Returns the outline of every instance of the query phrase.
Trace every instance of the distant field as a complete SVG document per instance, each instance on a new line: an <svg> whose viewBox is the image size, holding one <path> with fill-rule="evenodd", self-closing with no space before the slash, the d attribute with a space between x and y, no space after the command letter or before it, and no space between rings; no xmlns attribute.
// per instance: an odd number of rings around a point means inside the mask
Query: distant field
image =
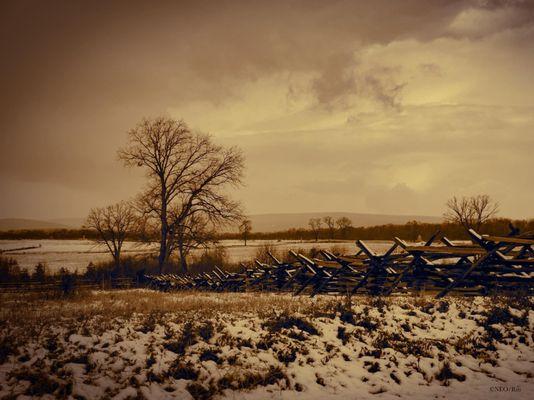
<svg viewBox="0 0 534 400"><path fill-rule="evenodd" d="M4 251L4 256L16 259L21 267L32 269L37 263L42 262L46 263L52 273L62 267L73 271L83 272L90 262L94 263L112 260L105 247L88 240L1 240L0 249ZM320 242L306 241L271 241L261 240L249 241L245 248L242 241L230 240L225 240L220 243L226 248L231 262L245 262L251 260L259 247L267 243L271 243L281 250L292 249L296 250L301 249L308 250L314 247L318 248L327 249L333 246L346 248L346 254L357 251L353 241ZM138 255L154 253L158 250L156 244L149 245L135 242L127 242L124 248L124 255ZM392 244L387 241L369 241L370 246L377 251L383 251ZM8 251L14 249L33 246L41 246L34 249Z"/></svg>

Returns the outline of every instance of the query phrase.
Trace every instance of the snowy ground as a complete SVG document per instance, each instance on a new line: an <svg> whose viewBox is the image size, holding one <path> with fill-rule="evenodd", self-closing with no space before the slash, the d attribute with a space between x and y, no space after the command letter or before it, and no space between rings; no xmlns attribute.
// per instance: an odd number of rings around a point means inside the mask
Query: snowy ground
<svg viewBox="0 0 534 400"><path fill-rule="evenodd" d="M3 255L17 260L20 266L32 270L35 265L40 262L46 263L52 273L63 267L73 271L83 272L90 262L95 263L105 261L111 261L111 257L104 246L100 246L89 240L0 240L0 250L7 250ZM329 249L333 246L344 247L348 253L357 250L353 241L342 242L338 241L334 242L288 241L267 241L261 240L249 241L248 245L244 246L242 241L230 240L224 240L220 242L227 250L230 262L236 263L250 260L254 255L258 247L268 243L283 251L289 249L302 249L307 250L313 247ZM123 252L124 256L151 253L157 251L157 245L149 245L133 242L125 242ZM369 241L372 247L378 251L383 251L390 246L390 242L382 241ZM34 249L12 251L8 250L32 246L41 246Z"/></svg>
<svg viewBox="0 0 534 400"><path fill-rule="evenodd" d="M349 305L347 299L322 296L314 299L277 294L162 293L143 290L88 292L66 300L40 298L35 295L0 295L0 398L15 398L19 395L82 399L114 398L119 399L208 398L253 399L347 399L432 399L531 399L534 388L533 303L530 298L453 298L437 301L429 297L394 297L386 299L354 297Z"/></svg>

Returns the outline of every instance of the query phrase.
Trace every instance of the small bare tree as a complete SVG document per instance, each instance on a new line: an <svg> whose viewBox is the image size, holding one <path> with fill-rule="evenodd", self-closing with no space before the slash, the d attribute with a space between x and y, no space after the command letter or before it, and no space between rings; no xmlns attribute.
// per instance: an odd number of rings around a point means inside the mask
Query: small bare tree
<svg viewBox="0 0 534 400"><path fill-rule="evenodd" d="M493 201L488 195L477 195L475 196L459 198L455 196L448 200L446 204L447 210L444 214L444 219L449 222L461 224L466 229L472 229L479 230L484 223L495 216L499 212L499 207L498 203Z"/></svg>
<svg viewBox="0 0 534 400"><path fill-rule="evenodd" d="M316 243L318 240L319 234L322 226L322 222L321 218L310 218L308 225L309 225L312 232L314 236Z"/></svg>
<svg viewBox="0 0 534 400"><path fill-rule="evenodd" d="M214 226L207 221L206 216L201 213L193 213L179 224L174 217L170 219L176 223L171 224L171 230L169 240L169 247L171 252L177 249L180 259L180 263L184 272L187 271L187 259L192 250L200 248L208 249L209 247L218 243Z"/></svg>
<svg viewBox="0 0 534 400"><path fill-rule="evenodd" d="M250 219L243 219L240 225L239 226L239 231L244 241L244 245L246 246L247 244L247 240L251 231L252 231L252 223Z"/></svg>
<svg viewBox="0 0 534 400"><path fill-rule="evenodd" d="M131 204L123 201L116 204L101 208L95 208L91 209L86 221L86 227L96 230L98 234L97 238L97 242L105 244L113 258L117 269L120 267L120 260L122 247L127 235L132 232L135 228L137 217Z"/></svg>
<svg viewBox="0 0 534 400"><path fill-rule="evenodd" d="M341 237L345 238L347 236L348 232L352 226L352 221L347 217L342 217L336 220L336 224L341 234Z"/></svg>
<svg viewBox="0 0 534 400"><path fill-rule="evenodd" d="M330 216L325 216L324 218L323 216L323 221L327 227L329 234L330 239L334 239L335 227L335 223L334 219Z"/></svg>
<svg viewBox="0 0 534 400"><path fill-rule="evenodd" d="M192 232L198 232L198 227L190 225L202 219L211 228L242 219L242 213L239 203L232 200L224 191L228 186L237 186L241 184L244 166L243 154L235 147L225 148L214 143L208 135L192 132L183 121L178 121L164 117L145 119L129 132L129 144L119 151L119 158L128 166L145 168L148 178L148 187L139 197L138 204L143 215L157 222L159 229L159 238L160 244L158 260L160 273L175 249L179 250L181 254L187 254L188 238L199 238ZM182 270L187 271L186 257L180 257Z"/></svg>

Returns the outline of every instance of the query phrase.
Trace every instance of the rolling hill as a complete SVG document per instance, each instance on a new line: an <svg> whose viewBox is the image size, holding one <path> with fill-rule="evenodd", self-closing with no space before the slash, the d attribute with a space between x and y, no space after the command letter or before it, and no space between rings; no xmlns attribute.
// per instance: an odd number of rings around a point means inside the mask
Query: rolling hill
<svg viewBox="0 0 534 400"><path fill-rule="evenodd" d="M0 220L0 230L4 231L11 230L39 229L47 230L54 229L60 229L69 228L68 226L55 222L44 221L31 219L13 218L4 218Z"/></svg>
<svg viewBox="0 0 534 400"><path fill-rule="evenodd" d="M441 218L433 216L403 215L370 214L360 213L338 212L317 212L315 213L285 213L255 214L249 216L252 222L252 227L254 232L269 232L286 230L292 228L308 228L308 222L310 218L321 218L328 215L336 219L342 217L348 217L352 222L354 227L363 226L368 226L388 224L403 224L409 221L415 220L419 222L437 223L441 222ZM30 219L12 218L0 219L0 230L43 229L76 229L81 227L83 223L83 219L79 218L64 218L47 221Z"/></svg>
<svg viewBox="0 0 534 400"><path fill-rule="evenodd" d="M336 212L317 212L315 213L290 213L268 214L258 214L248 216L252 223L252 228L254 232L268 232L286 230L292 228L308 228L308 223L310 218L321 218L325 216L330 216L336 219L343 217L351 219L353 226L371 226L389 224L403 224L409 221L415 220L419 222L438 223L442 221L442 217L430 216L405 215L366 214L362 213Z"/></svg>

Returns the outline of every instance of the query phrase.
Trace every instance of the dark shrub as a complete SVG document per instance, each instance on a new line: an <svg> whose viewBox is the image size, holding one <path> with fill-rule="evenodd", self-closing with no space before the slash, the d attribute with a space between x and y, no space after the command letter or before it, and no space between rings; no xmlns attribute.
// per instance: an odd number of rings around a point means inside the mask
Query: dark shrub
<svg viewBox="0 0 534 400"><path fill-rule="evenodd" d="M212 321L208 320L198 328L198 334L203 340L207 342L208 341L214 336L215 331L214 326Z"/></svg>
<svg viewBox="0 0 534 400"><path fill-rule="evenodd" d="M299 317L291 316L287 314L283 314L267 321L263 324L263 328L267 328L271 333L279 332L283 329L290 329L295 327L311 335L318 335L319 333L315 326L309 322Z"/></svg>
<svg viewBox="0 0 534 400"><path fill-rule="evenodd" d="M217 354L221 351L216 350L206 349L201 353L200 358L199 356L200 361L213 361L218 364L220 364L221 360L219 356Z"/></svg>
<svg viewBox="0 0 534 400"><path fill-rule="evenodd" d="M214 391L209 389L205 387L201 384L196 382L191 382L193 383L189 383L186 387L187 390L195 400L208 400L214 396Z"/></svg>
<svg viewBox="0 0 534 400"><path fill-rule="evenodd" d="M444 300L443 300L439 302L437 307L437 311L441 313L445 313L448 312L450 307L448 302Z"/></svg>
<svg viewBox="0 0 534 400"><path fill-rule="evenodd" d="M287 349L278 351L277 356L278 360L283 363L287 365L288 364L295 361L297 353L295 348L289 348L291 349Z"/></svg>
<svg viewBox="0 0 534 400"><path fill-rule="evenodd" d="M199 373L197 370L193 368L191 361L185 364L177 360L169 369L169 375L175 379L194 380L198 379Z"/></svg>
<svg viewBox="0 0 534 400"><path fill-rule="evenodd" d="M445 362L442 367L440 371L435 375L436 379L443 382L445 386L448 386L451 379L455 379L461 382L465 381L466 377L465 376L460 374L456 374L451 370L449 362Z"/></svg>
<svg viewBox="0 0 534 400"><path fill-rule="evenodd" d="M186 322L182 330L181 334L176 340L167 342L163 344L164 348L175 353L180 355L184 355L188 347L193 345L197 343L197 333L194 328L193 324L190 322Z"/></svg>
<svg viewBox="0 0 534 400"><path fill-rule="evenodd" d="M26 395L31 396L42 396L48 394L53 395L59 387L59 383L51 379L49 375L42 371L35 371L27 369L23 369L15 373L17 380L25 380L31 382L25 393Z"/></svg>
<svg viewBox="0 0 534 400"><path fill-rule="evenodd" d="M371 364L371 365L368 369L369 372L371 373L375 373L380 371L380 366L377 361Z"/></svg>
<svg viewBox="0 0 534 400"><path fill-rule="evenodd" d="M17 346L13 337L11 336L5 336L0 338L0 364L2 364L6 362L10 355L13 355L18 353L18 351Z"/></svg>
<svg viewBox="0 0 534 400"><path fill-rule="evenodd" d="M341 340L343 344L346 344L348 342L349 338L349 336L346 331L346 328L342 326L340 326L338 327L337 338Z"/></svg>

